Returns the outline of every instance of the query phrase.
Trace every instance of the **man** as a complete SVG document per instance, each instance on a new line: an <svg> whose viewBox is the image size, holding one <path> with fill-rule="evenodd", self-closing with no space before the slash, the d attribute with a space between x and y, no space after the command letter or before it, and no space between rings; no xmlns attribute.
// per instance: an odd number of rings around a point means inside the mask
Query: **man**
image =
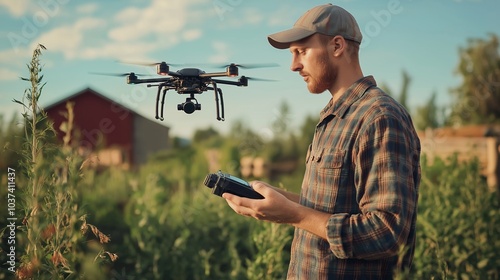
<svg viewBox="0 0 500 280"><path fill-rule="evenodd" d="M252 182L253 188L264 196L262 200L248 199L225 193L224 197L235 212L261 220L294 225L295 229L288 275L288 279L391 279L395 270L407 268L411 265L415 243L415 230L420 172L420 143L409 115L403 107L378 88L372 75L364 77L358 61L358 52L362 37L358 25L352 15L340 7L329 4L315 7L307 12L297 21L292 29L270 35L268 39L271 45L279 49L289 49L292 55L291 70L300 73L311 93L321 93L328 90L333 97L320 114L320 119L306 157L306 168L300 196L271 186L263 182Z"/></svg>

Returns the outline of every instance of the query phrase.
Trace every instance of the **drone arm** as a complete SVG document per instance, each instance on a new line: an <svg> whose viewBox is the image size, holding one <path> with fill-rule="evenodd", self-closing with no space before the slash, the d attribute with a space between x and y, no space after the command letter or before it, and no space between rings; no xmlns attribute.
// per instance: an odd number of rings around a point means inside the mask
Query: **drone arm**
<svg viewBox="0 0 500 280"><path fill-rule="evenodd" d="M238 81L230 81L226 80L212 79L213 82L221 84L233 85L240 86L246 86L248 85L248 81L246 77L242 76Z"/></svg>
<svg viewBox="0 0 500 280"><path fill-rule="evenodd" d="M151 83L157 83L170 82L171 80L171 78L169 77L164 77L166 78L161 78L143 79L136 79L130 80L129 84L134 84Z"/></svg>
<svg viewBox="0 0 500 280"><path fill-rule="evenodd" d="M202 73L198 75L203 78L220 77L226 77L228 76L228 72L216 72L212 73Z"/></svg>

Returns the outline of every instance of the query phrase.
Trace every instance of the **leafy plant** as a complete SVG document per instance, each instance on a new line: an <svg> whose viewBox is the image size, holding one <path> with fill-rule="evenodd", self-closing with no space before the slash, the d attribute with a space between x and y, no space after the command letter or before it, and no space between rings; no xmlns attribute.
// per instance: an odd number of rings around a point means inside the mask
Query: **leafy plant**
<svg viewBox="0 0 500 280"><path fill-rule="evenodd" d="M433 164L428 164L424 158L423 163L422 182L420 190L417 236L417 245L415 253L414 270L414 277L418 279L500 279L500 240L496 237L500 236L500 228L496 225L500 224L500 206L496 195L488 191L488 187L480 173L479 164L477 160L461 163L456 156L446 160L438 159Z"/></svg>
<svg viewBox="0 0 500 280"><path fill-rule="evenodd" d="M25 127L23 145L19 152L22 158L21 166L24 176L18 176L18 188L22 192L24 217L19 219L23 223L17 226L17 246L24 251L20 258L16 273L16 279L63 279L78 278L84 275L97 279L103 277L97 266L93 267L88 263L99 264L103 258L112 260L116 258L114 254L104 251L100 245L94 246L86 246L87 239L81 232L92 231L102 244L110 240L93 225L88 224L79 206L78 189L82 173L86 163L70 145L73 120L73 104L67 103L66 121L60 129L65 133L62 146L58 146L53 142L55 133L46 114L38 105L44 85L41 73L40 56L45 49L44 45L38 45L34 50L32 59L28 66L30 77L21 79L30 83L31 87L24 92L23 99L14 101L22 106Z"/></svg>

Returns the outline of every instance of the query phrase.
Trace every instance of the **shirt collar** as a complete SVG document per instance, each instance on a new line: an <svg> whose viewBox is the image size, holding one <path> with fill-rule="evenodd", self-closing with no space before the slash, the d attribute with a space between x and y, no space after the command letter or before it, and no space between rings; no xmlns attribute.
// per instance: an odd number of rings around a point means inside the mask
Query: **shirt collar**
<svg viewBox="0 0 500 280"><path fill-rule="evenodd" d="M353 84L343 93L341 95L334 104L333 97L321 112L320 115L320 124L327 116L333 115L342 118L351 105L357 100L362 97L367 90L372 86L376 86L376 82L373 76L367 76L360 79Z"/></svg>

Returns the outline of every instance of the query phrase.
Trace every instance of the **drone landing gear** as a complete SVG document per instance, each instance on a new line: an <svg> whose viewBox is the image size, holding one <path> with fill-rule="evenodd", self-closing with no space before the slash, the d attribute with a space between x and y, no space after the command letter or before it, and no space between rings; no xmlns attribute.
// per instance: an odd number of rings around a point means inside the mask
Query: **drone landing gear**
<svg viewBox="0 0 500 280"><path fill-rule="evenodd" d="M169 88L165 85L161 84L156 86L158 86L158 87L156 103L156 114L155 118L160 120L162 121L164 120L163 113L165 100L166 94ZM162 89L163 89L163 95L161 101L161 115L159 115L158 110L159 112L160 97ZM154 85L148 85L148 87L152 86Z"/></svg>
<svg viewBox="0 0 500 280"><path fill-rule="evenodd" d="M169 89L175 89L175 87L172 87L166 84L159 84L158 87L156 102L156 114L155 118L164 121L164 106L165 102L166 94ZM217 120L221 121L225 121L224 114L224 105L222 91L220 88L218 88L215 82L212 82L213 87L207 87L206 89L214 91L215 96L216 106ZM183 111L188 114L192 114L195 110L201 110L201 105L194 96L194 93L190 93L190 97L187 97L185 102L181 103L177 105L177 109ZM155 85L147 85L150 87ZM161 99L161 107L160 105L160 98ZM162 108L160 112L160 107Z"/></svg>
<svg viewBox="0 0 500 280"><path fill-rule="evenodd" d="M217 87L216 82L212 83L213 87L207 89L212 89L214 90L216 106L217 120L222 121L224 121L225 120L224 115L224 107L222 91L221 89ZM219 99L220 97L220 101Z"/></svg>

